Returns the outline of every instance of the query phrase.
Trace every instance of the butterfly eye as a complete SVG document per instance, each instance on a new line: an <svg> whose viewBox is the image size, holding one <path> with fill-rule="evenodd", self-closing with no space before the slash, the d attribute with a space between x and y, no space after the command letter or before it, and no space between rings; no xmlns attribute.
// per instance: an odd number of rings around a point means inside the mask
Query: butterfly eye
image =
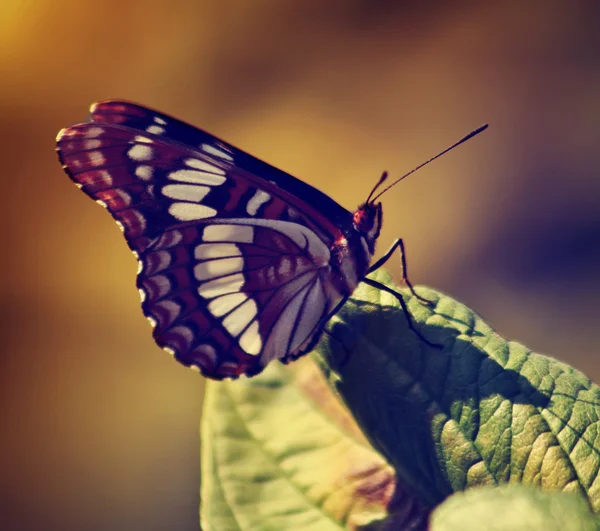
<svg viewBox="0 0 600 531"><path fill-rule="evenodd" d="M353 213L353 221L355 229L359 232L365 234L369 233L372 229L374 225L376 214L376 209L372 205L366 204L361 206Z"/></svg>

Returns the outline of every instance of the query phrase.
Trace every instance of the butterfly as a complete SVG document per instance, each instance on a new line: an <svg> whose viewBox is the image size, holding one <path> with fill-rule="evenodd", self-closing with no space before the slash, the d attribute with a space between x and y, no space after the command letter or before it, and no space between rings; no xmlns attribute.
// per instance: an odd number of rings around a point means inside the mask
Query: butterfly
<svg viewBox="0 0 600 531"><path fill-rule="evenodd" d="M388 174L383 174L365 202L352 213L315 188L201 130L162 113L125 101L102 101L91 106L90 121L62 129L57 136L57 155L67 174L82 191L108 210L120 227L139 264L137 283L144 313L152 325L154 341L183 364L199 370L204 376L217 379L256 375L274 358L287 363L310 351L318 341L327 322L362 282L393 294L403 307L410 327L426 344L433 345L416 330L401 294L367 277L399 250L402 260L404 281L419 301L430 302L417 295L407 276L403 241L398 238L384 256L371 265L382 223L382 205L377 198L407 174L375 196ZM483 126L415 170L481 131Z"/></svg>

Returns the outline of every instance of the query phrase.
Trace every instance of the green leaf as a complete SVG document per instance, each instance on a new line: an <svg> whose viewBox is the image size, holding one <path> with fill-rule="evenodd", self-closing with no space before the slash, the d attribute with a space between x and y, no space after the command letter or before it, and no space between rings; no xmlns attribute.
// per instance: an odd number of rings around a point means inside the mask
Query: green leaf
<svg viewBox="0 0 600 531"><path fill-rule="evenodd" d="M432 513L430 531L479 531L483 529L493 531L596 531L599 524L584 501L576 495L561 493L549 493L540 489L514 485L501 487L472 489L463 493L457 493L450 497Z"/></svg>
<svg viewBox="0 0 600 531"><path fill-rule="evenodd" d="M319 370L310 359L306 358L286 367L273 363L259 376L227 382L207 381L201 430L202 440L202 454L201 523L204 530L290 529L295 530L336 530L374 525L388 515L386 508L389 503L398 513L393 521L410 523L424 520L425 514L412 497L400 489L394 493L395 479L392 469L368 444L345 408L332 393Z"/></svg>
<svg viewBox="0 0 600 531"><path fill-rule="evenodd" d="M475 486L515 483L538 485L547 490L573 492L583 496L594 511L600 511L600 446L599 435L600 389L579 372L551 358L536 354L520 344L502 339L478 316L461 304L432 290L419 288L420 294L436 302L432 308L421 303L406 290L400 290L421 333L431 341L444 344L443 350L429 347L408 329L406 317L392 295L362 284L331 322L318 350L320 363L330 383L339 393L374 447L391 463L401 479L432 507L454 492ZM395 288L386 272L378 272L371 277Z"/></svg>
<svg viewBox="0 0 600 531"><path fill-rule="evenodd" d="M413 528L422 525L425 513L456 491L478 486L518 483L541 486L545 490L577 493L594 511L600 511L599 446L598 438L600 390L582 374L553 359L532 353L520 344L504 340L468 308L436 292L419 287L420 293L436 302L432 308L421 303L406 290L401 290L417 328L431 341L444 344L443 350L429 347L408 328L407 319L394 296L362 284L328 325L323 338L312 357L317 360L331 388L341 395L351 414L334 399L308 358L284 367L273 362L260 376L233 382L208 382L202 424L202 493L201 520L204 530L267 529L320 530L354 528L374 530ZM394 288L389 276L380 271L371 277Z"/></svg>

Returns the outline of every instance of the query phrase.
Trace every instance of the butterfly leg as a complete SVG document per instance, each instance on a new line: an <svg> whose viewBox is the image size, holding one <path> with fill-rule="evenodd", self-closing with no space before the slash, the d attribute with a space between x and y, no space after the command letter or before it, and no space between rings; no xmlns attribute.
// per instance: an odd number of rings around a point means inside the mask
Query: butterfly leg
<svg viewBox="0 0 600 531"><path fill-rule="evenodd" d="M379 282L369 279L365 277L360 281L386 292L394 296L399 301L407 319L409 328L425 343L429 346L438 349L443 348L443 345L431 342L420 333L415 326L413 319L403 298L400 294L391 288Z"/></svg>
<svg viewBox="0 0 600 531"><path fill-rule="evenodd" d="M368 274L380 268L389 260L398 247L400 251L402 270L402 280L410 290L413 295L420 301L428 305L433 305L434 302L419 295L414 288L408 278L404 244L402 239L398 238L384 255L368 269L367 274Z"/></svg>

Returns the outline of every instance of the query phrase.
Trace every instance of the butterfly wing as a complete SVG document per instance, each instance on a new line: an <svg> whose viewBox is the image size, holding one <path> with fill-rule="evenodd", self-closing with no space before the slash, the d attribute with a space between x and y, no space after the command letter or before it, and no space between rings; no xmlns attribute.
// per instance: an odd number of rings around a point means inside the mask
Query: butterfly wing
<svg viewBox="0 0 600 531"><path fill-rule="evenodd" d="M91 105L90 114L91 120L97 123L122 125L158 137L168 139L169 143L179 144L211 158L225 163L230 162L228 166L234 176L243 173L245 177L255 180L263 187L271 188L276 185L285 196L286 202L298 208L308 219L313 219L322 225L327 232L335 231L340 228L350 230L352 226L352 214L321 191L290 175L206 132L175 118L133 103L114 100L108 100ZM269 213L261 214L268 217Z"/></svg>
<svg viewBox="0 0 600 531"><path fill-rule="evenodd" d="M83 191L105 207L120 225L129 245L139 258L138 284L144 312L154 326L154 340L184 364L197 367L208 377L219 378L258 373L272 359L290 360L307 351L319 337L323 322L343 297L332 280L330 246L341 234L339 226L319 210L333 202L335 215L349 224L350 214L319 191L275 169L189 125L135 105L118 102L106 102L92 107L93 122L73 126L59 133L57 152L66 172Z"/></svg>

